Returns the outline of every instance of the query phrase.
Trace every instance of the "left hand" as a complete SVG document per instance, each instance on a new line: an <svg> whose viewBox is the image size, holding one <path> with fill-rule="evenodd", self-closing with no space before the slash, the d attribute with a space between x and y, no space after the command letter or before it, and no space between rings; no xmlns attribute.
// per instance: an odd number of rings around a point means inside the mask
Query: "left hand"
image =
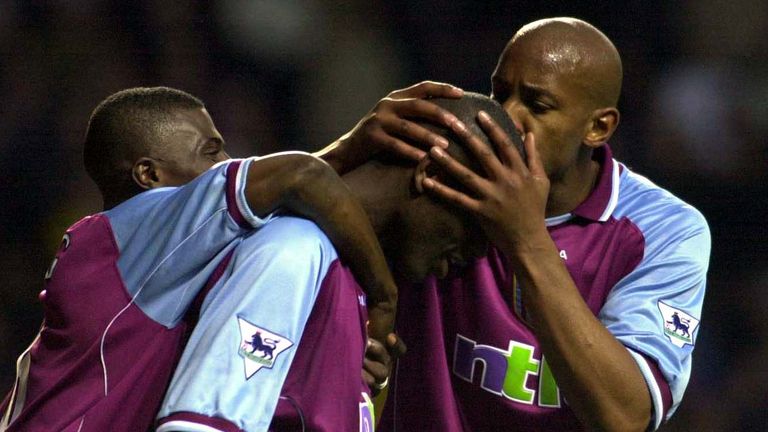
<svg viewBox="0 0 768 432"><path fill-rule="evenodd" d="M381 302L374 305L369 305L368 312L368 319L367 332L369 337L378 341L384 343L393 330L394 326L396 311L396 299L395 303L389 302Z"/></svg>
<svg viewBox="0 0 768 432"><path fill-rule="evenodd" d="M387 338L387 347L375 339L368 338L365 355L362 374L364 380L371 390L372 394L375 396L385 388L389 377L393 360L404 354L406 349L404 344L400 338L392 332Z"/></svg>
<svg viewBox="0 0 768 432"><path fill-rule="evenodd" d="M527 133L524 142L527 158L525 162L511 139L487 114L481 111L478 115L478 121L496 149L498 156L479 138L466 129L456 132L477 159L487 175L487 179L464 166L438 147L432 147L430 154L434 161L468 188L474 196L456 190L440 182L435 178L428 178L423 181L423 186L438 196L477 215L490 241L509 256L519 252L542 233L546 234L545 213L550 184L532 133Z"/></svg>

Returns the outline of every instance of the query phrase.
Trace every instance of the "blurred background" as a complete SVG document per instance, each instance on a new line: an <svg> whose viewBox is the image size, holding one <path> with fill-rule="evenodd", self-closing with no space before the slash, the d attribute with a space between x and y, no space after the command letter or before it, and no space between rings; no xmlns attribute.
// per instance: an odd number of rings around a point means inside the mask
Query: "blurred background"
<svg viewBox="0 0 768 432"><path fill-rule="evenodd" d="M490 93L490 76L501 50L518 27L534 19L562 15L583 18L607 33L622 54L625 70L621 127L612 142L616 157L703 211L711 226L713 243L708 290L695 354L693 375L683 405L664 431L768 430L768 282L767 173L768 141L768 1L731 0L727 6L713 0L666 2L642 1L605 2L473 1L349 0L344 2L271 0L174 1L0 1L0 280L0 394L11 388L17 358L37 333L43 314L37 299L46 269L66 227L85 215L100 210L101 201L94 185L87 179L81 161L81 142L91 110L108 95L126 87L164 85L181 88L203 99L226 141L231 155L239 157L288 149L317 150L348 130L382 97L393 90L427 79L450 82L468 90Z"/></svg>

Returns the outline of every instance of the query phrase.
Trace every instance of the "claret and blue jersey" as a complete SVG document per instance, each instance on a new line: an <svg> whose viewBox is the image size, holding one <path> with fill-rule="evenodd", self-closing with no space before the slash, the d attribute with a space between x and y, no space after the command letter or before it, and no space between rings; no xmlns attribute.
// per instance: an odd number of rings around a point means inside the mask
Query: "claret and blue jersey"
<svg viewBox="0 0 768 432"><path fill-rule="evenodd" d="M373 431L373 411L368 389L361 375L367 338L366 333L367 312L365 295L348 268L342 265L331 242L313 222L293 217L276 217L261 229L245 237L233 251L219 279L205 297L200 309L200 319L191 336L176 370L159 413L158 431L290 431L301 430L342 432Z"/></svg>
<svg viewBox="0 0 768 432"><path fill-rule="evenodd" d="M16 385L3 404L1 431L127 431L146 430L152 423L174 365L180 356L185 328L184 318L188 308L210 276L217 262L235 246L238 238L264 222L250 212L244 197L245 178L251 159L228 161L218 165L183 187L157 189L145 192L110 210L84 218L68 229L54 261L46 276L45 291L41 294L45 315L40 333L18 360Z"/></svg>
<svg viewBox="0 0 768 432"><path fill-rule="evenodd" d="M566 266L588 307L633 356L646 380L653 404L652 428L657 428L678 406L690 376L691 361L704 295L710 248L710 234L704 217L695 209L614 160L607 146L595 152L602 168L597 184L590 197L570 214L548 219L548 228ZM380 428L384 430L449 430L453 431L516 430L581 430L579 423L568 406L526 320L526 310L519 294L522 289L502 255L494 250L457 275L442 281L432 279L423 285L400 290L398 331L409 344L409 353L399 360Z"/></svg>

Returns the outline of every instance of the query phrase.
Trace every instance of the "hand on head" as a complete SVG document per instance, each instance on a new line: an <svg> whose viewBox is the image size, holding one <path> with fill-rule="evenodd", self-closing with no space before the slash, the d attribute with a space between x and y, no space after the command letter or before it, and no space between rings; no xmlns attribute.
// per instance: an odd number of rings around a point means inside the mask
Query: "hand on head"
<svg viewBox="0 0 768 432"><path fill-rule="evenodd" d="M429 98L462 98L463 90L448 84L429 81L425 81L410 87L394 91L378 102L351 131L327 148L318 153L341 174L349 171L371 159L376 154L386 152L409 160L418 161L426 155L426 150L435 145L447 148L448 144L445 138L420 124L420 120L448 128L454 128L457 122L456 117L447 110L429 102Z"/></svg>

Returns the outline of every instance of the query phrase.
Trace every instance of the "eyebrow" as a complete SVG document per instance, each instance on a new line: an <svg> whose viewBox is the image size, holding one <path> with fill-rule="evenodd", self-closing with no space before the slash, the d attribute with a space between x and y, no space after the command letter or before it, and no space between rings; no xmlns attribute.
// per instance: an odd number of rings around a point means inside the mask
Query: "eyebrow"
<svg viewBox="0 0 768 432"><path fill-rule="evenodd" d="M558 96L550 91L539 85L531 83L522 83L521 86L525 91L531 92L535 92L551 99L554 101L558 101L560 100Z"/></svg>
<svg viewBox="0 0 768 432"><path fill-rule="evenodd" d="M554 100L559 100L558 96L542 86L532 83L524 82L520 84L522 89L528 92L535 92L541 94ZM497 75L492 75L491 80L493 86L498 86L502 87L507 88L511 87L510 83L503 78Z"/></svg>

